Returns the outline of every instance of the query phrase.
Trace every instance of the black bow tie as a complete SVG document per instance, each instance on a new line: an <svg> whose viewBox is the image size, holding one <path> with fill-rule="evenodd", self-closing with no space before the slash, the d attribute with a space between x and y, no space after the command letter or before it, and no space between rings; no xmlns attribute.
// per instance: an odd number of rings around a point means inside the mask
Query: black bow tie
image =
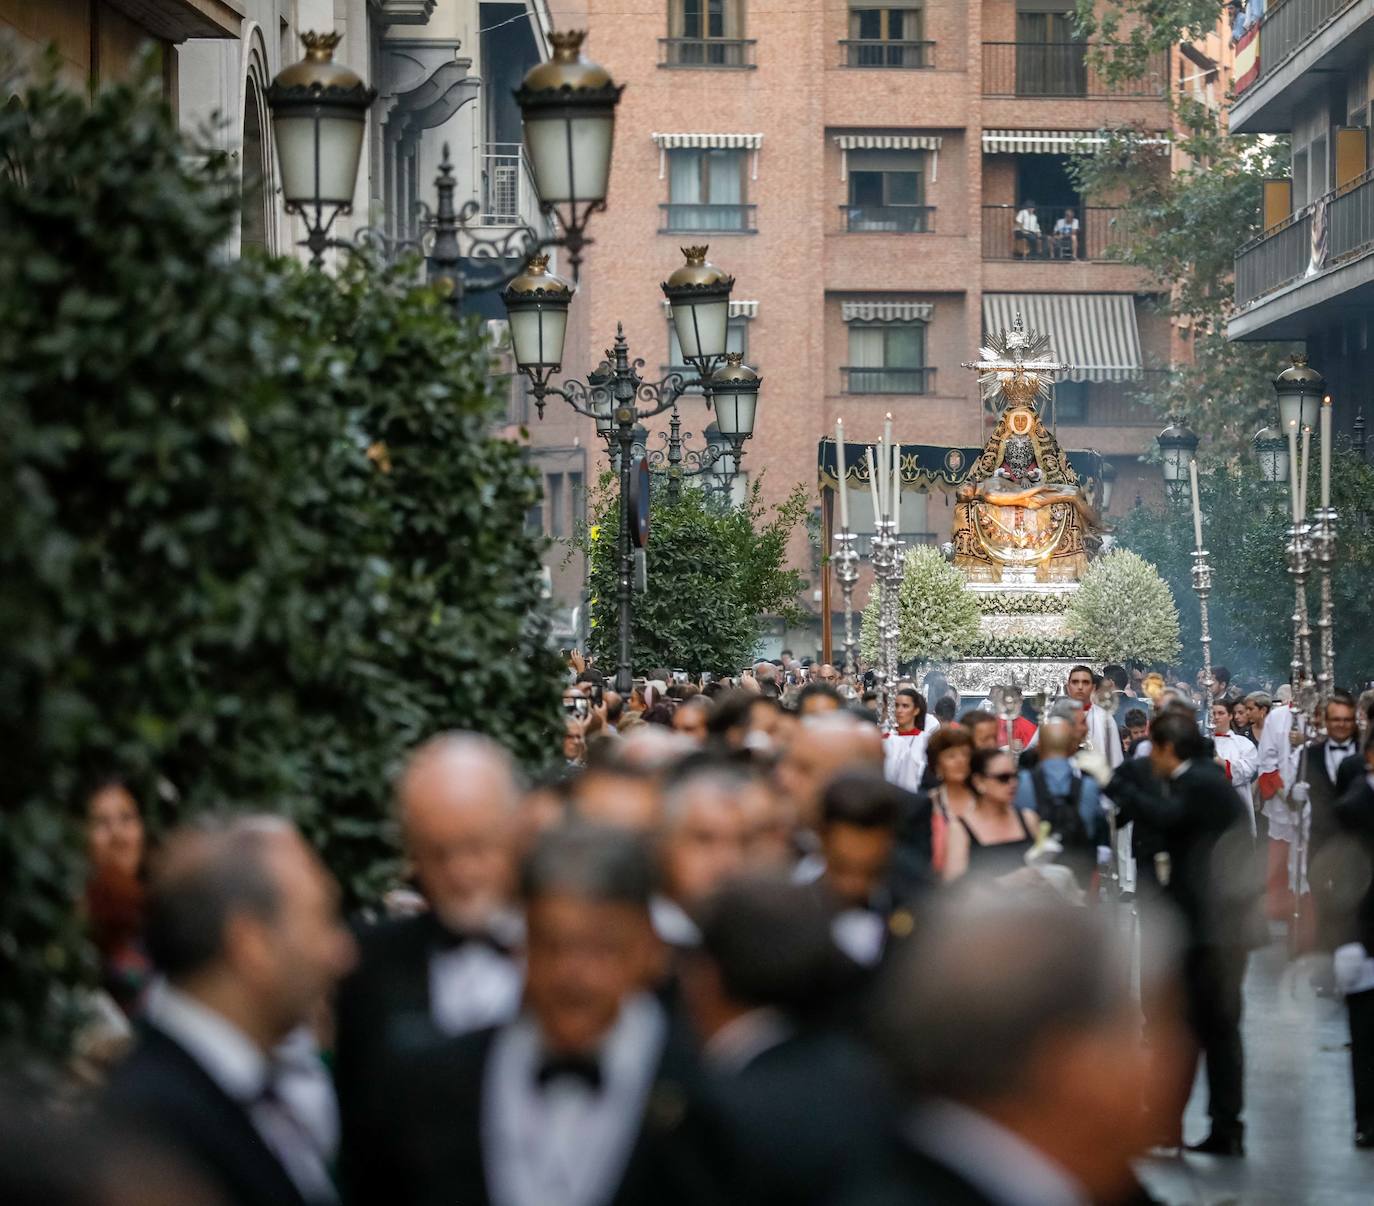
<svg viewBox="0 0 1374 1206"><path fill-rule="evenodd" d="M437 927L435 946L442 951L452 951L467 946L483 946L501 955L509 955L511 952L509 947L486 930L454 930L441 925Z"/></svg>
<svg viewBox="0 0 1374 1206"><path fill-rule="evenodd" d="M1354 752L1355 746L1354 741L1342 742L1328 741L1328 748L1336 752Z"/></svg>
<svg viewBox="0 0 1374 1206"><path fill-rule="evenodd" d="M564 1079L579 1081L593 1092L599 1092L604 1082L600 1063L596 1056L572 1054L546 1056L537 1067L535 1077L537 1085L542 1089L557 1080Z"/></svg>

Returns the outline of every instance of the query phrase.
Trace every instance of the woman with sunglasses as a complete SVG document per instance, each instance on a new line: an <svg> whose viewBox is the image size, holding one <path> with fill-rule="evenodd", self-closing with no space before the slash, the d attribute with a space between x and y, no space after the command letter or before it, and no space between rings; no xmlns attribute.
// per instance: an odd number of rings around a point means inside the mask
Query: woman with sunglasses
<svg viewBox="0 0 1374 1206"><path fill-rule="evenodd" d="M948 827L944 875L946 882L972 872L980 877L997 878L1020 870L1025 866L1024 857L1033 845L1039 818L1033 810L1015 808L1013 803L1019 778L1015 760L1009 752L999 749L974 751L970 768L970 783L975 795L973 806Z"/></svg>

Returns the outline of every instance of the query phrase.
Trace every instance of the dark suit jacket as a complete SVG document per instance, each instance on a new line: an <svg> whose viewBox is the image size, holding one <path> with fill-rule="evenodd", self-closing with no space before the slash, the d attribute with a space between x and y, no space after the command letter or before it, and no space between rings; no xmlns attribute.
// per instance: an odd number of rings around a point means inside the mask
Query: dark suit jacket
<svg viewBox="0 0 1374 1206"><path fill-rule="evenodd" d="M134 1052L112 1075L102 1104L112 1124L131 1131L162 1146L232 1206L304 1206L305 1201L278 1160L257 1131L244 1107L227 1095L193 1057L170 1037L151 1026L144 1026Z"/></svg>
<svg viewBox="0 0 1374 1206"><path fill-rule="evenodd" d="M1306 752L1305 779L1310 789L1311 820L1309 833L1308 874L1316 921L1315 935L1317 946L1323 950L1333 950L1341 943L1349 912L1340 900L1340 892L1332 871L1341 863L1340 854L1329 845L1341 833L1336 808L1342 792L1338 784L1342 767L1338 767L1338 779L1333 781L1326 768L1326 740L1312 742ZM1342 757L1342 764L1350 759Z"/></svg>
<svg viewBox="0 0 1374 1206"><path fill-rule="evenodd" d="M497 1028L491 1028L445 1040L430 1050L399 1062L385 1083L375 1086L385 1105L373 1113L370 1131L347 1157L345 1194L351 1206L489 1206L481 1133L485 1073ZM718 1206L730 1200L723 1189L732 1174L731 1149L710 1088L693 1056L670 1026L640 1129L611 1206Z"/></svg>
<svg viewBox="0 0 1374 1206"><path fill-rule="evenodd" d="M1140 821L1156 833L1170 860L1170 881L1163 891L1178 907L1192 946L1253 946L1264 940L1258 910L1260 886L1254 867L1246 810L1220 767L1213 761L1197 758L1176 778L1167 783L1141 777L1134 768L1123 773L1126 764L1116 772L1106 793L1117 804L1119 822ZM1229 845L1224 857L1214 857L1223 839Z"/></svg>
<svg viewBox="0 0 1374 1206"><path fill-rule="evenodd" d="M885 1133L896 1108L875 1060L858 1042L835 1029L804 1029L758 1055L738 1072L721 1077L721 1099L741 1174L739 1199L758 1206L801 1206L834 1202L846 1185L875 1176L886 1168L889 1151Z"/></svg>
<svg viewBox="0 0 1374 1206"><path fill-rule="evenodd" d="M921 1151L894 1140L890 1168L884 1175L870 1179L840 1194L836 1200L842 1206L997 1206L997 1204L950 1167Z"/></svg>
<svg viewBox="0 0 1374 1206"><path fill-rule="evenodd" d="M1370 870L1374 865L1374 789L1361 777L1336 804L1335 813L1339 830L1351 840L1352 846L1345 847L1334 869L1337 881L1342 889L1340 896L1345 904L1337 919L1340 929L1334 936L1336 945L1357 940L1374 954L1374 883L1369 880ZM1352 900L1352 885L1365 884L1364 891L1358 899Z"/></svg>

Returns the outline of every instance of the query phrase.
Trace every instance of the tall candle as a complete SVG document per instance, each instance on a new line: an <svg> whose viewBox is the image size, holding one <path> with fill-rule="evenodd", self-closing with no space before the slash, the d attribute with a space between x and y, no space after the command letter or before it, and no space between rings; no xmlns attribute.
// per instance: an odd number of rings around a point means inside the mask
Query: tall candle
<svg viewBox="0 0 1374 1206"><path fill-rule="evenodd" d="M1330 471L1332 424L1332 401L1329 395L1323 398L1320 413L1321 494L1321 506L1324 510L1330 506Z"/></svg>
<svg viewBox="0 0 1374 1206"><path fill-rule="evenodd" d="M841 528L847 530L849 526L849 519L847 489L847 474L845 458L845 448L842 418L838 418L836 424L836 447L838 492Z"/></svg>
<svg viewBox="0 0 1374 1206"><path fill-rule="evenodd" d="M1299 475L1300 471L1296 421L1289 423L1287 432L1290 456L1289 464L1290 470L1290 487L1293 524L1300 523L1299 485Z"/></svg>
<svg viewBox="0 0 1374 1206"><path fill-rule="evenodd" d="M1312 431L1310 427L1304 427L1302 434L1302 444L1299 506L1299 522L1305 522L1307 499Z"/></svg>
<svg viewBox="0 0 1374 1206"><path fill-rule="evenodd" d="M894 524L894 534L900 531L901 479L901 450L899 445L893 445L892 450L892 493L890 501L891 517Z"/></svg>
<svg viewBox="0 0 1374 1206"><path fill-rule="evenodd" d="M876 523L878 518L882 513L882 488L879 475L876 468L873 448L869 446L864 449L869 474L873 500L873 512L876 531Z"/></svg>
<svg viewBox="0 0 1374 1206"><path fill-rule="evenodd" d="M1195 459L1190 459L1190 478L1193 521L1195 537L1195 547L1199 550L1203 550L1202 528L1199 493L1197 463Z"/></svg>

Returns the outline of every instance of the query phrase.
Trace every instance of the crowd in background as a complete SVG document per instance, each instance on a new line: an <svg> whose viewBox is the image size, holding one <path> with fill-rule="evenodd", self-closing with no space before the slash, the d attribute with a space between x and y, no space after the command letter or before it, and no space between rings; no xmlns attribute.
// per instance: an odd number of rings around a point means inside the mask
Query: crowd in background
<svg viewBox="0 0 1374 1206"><path fill-rule="evenodd" d="M885 735L875 694L829 665L803 666L787 657L722 681L655 669L622 698L576 656L565 688L562 766L526 783L503 750L473 733L440 734L412 753L392 787L406 874L377 910L345 921L330 872L286 819L238 816L167 833L152 855L136 799L116 778L94 784L86 798L91 872L84 908L102 964L102 988L79 1048L96 1101L77 1129L0 1124L0 1200L38 1202L381 1203L593 1206L600 1203L1121 1203L1149 1201L1132 1163L1146 1153L1183 1149L1182 1116L1202 1057L1212 1128L1191 1149L1223 1158L1244 1154L1241 994L1249 951L1269 940L1264 914L1295 924L1294 938L1336 955L1329 985L1349 1006L1358 1146L1374 1144L1374 900L1374 752L1355 750L1371 701L1335 693L1315 743L1288 701L1236 690L1220 668L1209 699L1123 667L1074 667L1057 698L967 709L939 675L899 687Z"/></svg>

